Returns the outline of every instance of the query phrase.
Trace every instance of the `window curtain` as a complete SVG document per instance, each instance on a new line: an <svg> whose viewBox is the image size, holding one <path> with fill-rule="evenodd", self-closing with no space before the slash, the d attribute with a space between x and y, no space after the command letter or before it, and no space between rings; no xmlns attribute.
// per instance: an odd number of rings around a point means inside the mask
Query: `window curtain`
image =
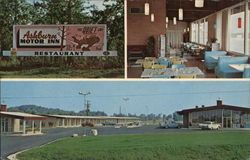
<svg viewBox="0 0 250 160"><path fill-rule="evenodd" d="M168 30L167 33L167 46L171 47L172 48L180 48L181 46L182 41L183 43L183 32L179 30L175 31L177 30Z"/></svg>

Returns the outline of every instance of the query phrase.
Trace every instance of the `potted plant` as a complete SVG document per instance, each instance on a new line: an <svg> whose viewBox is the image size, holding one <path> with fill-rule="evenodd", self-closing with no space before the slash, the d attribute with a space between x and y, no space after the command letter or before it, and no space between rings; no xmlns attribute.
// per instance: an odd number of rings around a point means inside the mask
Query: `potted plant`
<svg viewBox="0 0 250 160"><path fill-rule="evenodd" d="M211 45L212 51L218 51L220 49L220 45L221 44L217 43L217 38L211 38Z"/></svg>

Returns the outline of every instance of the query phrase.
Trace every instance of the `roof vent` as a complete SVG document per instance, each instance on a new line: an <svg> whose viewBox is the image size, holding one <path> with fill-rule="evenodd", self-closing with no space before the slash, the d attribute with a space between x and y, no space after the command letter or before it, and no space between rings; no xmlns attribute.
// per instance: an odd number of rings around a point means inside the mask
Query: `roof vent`
<svg viewBox="0 0 250 160"><path fill-rule="evenodd" d="M194 107L197 108L198 108L198 106Z"/></svg>
<svg viewBox="0 0 250 160"><path fill-rule="evenodd" d="M206 105L202 105L202 108L206 107L204 106Z"/></svg>
<svg viewBox="0 0 250 160"><path fill-rule="evenodd" d="M217 106L222 106L222 101L223 100L219 99L217 101Z"/></svg>

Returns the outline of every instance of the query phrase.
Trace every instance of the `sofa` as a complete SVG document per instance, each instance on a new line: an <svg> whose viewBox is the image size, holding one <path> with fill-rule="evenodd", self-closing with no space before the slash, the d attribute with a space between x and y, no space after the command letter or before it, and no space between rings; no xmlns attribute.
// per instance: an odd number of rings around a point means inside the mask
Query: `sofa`
<svg viewBox="0 0 250 160"><path fill-rule="evenodd" d="M250 68L248 67L249 68L244 68L243 77L244 78L250 78Z"/></svg>
<svg viewBox="0 0 250 160"><path fill-rule="evenodd" d="M229 64L246 64L248 61L248 57L219 57L217 65L215 68L215 73L216 77L221 78L242 78L243 74L243 72L241 72L229 66Z"/></svg>
<svg viewBox="0 0 250 160"><path fill-rule="evenodd" d="M219 61L215 59L210 56L226 56L227 52L225 51L206 51L205 54L205 65L206 69L210 70L214 70L218 62Z"/></svg>

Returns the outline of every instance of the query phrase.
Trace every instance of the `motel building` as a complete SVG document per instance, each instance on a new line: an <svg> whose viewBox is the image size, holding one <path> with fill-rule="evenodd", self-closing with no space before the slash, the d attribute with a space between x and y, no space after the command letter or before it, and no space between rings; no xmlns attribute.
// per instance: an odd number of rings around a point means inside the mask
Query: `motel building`
<svg viewBox="0 0 250 160"><path fill-rule="evenodd" d="M62 115L43 115L47 117L47 119L42 122L42 126L46 128L65 127L78 127L85 123L90 123L94 125L100 125L105 122L124 123L139 121L141 119L134 117L119 117L101 116L80 116Z"/></svg>
<svg viewBox="0 0 250 160"><path fill-rule="evenodd" d="M178 112L178 114L183 115L183 124L185 128L194 128L198 127L199 123L203 123L207 121L209 121L220 124L222 128L250 128L250 108L228 105L222 103L222 100L217 100L217 104L213 106L206 106L208 107L202 106L200 107L196 106L195 108L187 109Z"/></svg>
<svg viewBox="0 0 250 160"><path fill-rule="evenodd" d="M136 117L122 117L100 116L83 116L61 115L37 115L19 112L8 112L7 109L7 105L3 104L1 104L1 110L0 114L1 118L1 124L0 122L1 132L3 134L18 134L25 135L42 134L42 128L46 128L46 129L50 128L65 127L63 128L74 127L78 127L82 126L82 124L86 123L90 123L97 126L100 125L105 122L124 123L124 124L130 122L140 121L140 119Z"/></svg>
<svg viewBox="0 0 250 160"><path fill-rule="evenodd" d="M127 10L127 44L128 78L250 78L250 72L245 70L250 70L250 0L126 0ZM166 68L164 76L157 74L158 69ZM181 73L173 71L177 67L185 71ZM241 68L233 66L229 66L229 64L241 64ZM194 71L188 77L184 72ZM152 63L148 62L153 59Z"/></svg>
<svg viewBox="0 0 250 160"><path fill-rule="evenodd" d="M1 128L1 133L10 133L27 135L34 134L41 134L42 132L42 121L46 119L47 119L47 117L36 115L26 113L16 112L7 112L7 105L3 105L2 103L1 108L1 113L0 111L1 120L1 124L0 122Z"/></svg>

